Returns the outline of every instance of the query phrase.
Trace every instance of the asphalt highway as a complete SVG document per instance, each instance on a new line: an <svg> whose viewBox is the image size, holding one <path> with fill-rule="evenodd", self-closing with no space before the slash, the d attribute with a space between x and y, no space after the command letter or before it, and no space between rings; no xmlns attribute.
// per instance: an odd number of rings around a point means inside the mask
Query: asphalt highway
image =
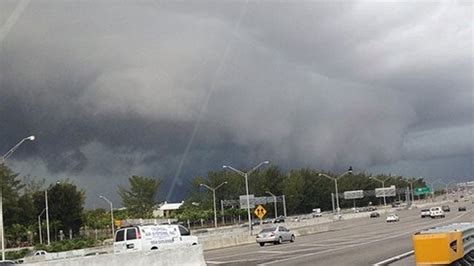
<svg viewBox="0 0 474 266"><path fill-rule="evenodd" d="M398 223L386 223L384 214L380 209L381 217L377 218L363 218L333 222L330 225L330 231L316 234L298 237L294 243L284 243L280 245L267 244L263 247L253 244L215 250L205 251L204 254L207 265L345 265L371 265L412 250L411 236L420 230L436 226L460 222L474 222L474 205L469 202L460 203L450 203L451 211L446 213L446 218L435 219L427 218L420 218L420 209L402 210L396 212L400 219ZM412 265L413 256L395 264L398 265ZM467 206L467 212L458 212L457 206ZM407 264L399 264L404 262Z"/></svg>

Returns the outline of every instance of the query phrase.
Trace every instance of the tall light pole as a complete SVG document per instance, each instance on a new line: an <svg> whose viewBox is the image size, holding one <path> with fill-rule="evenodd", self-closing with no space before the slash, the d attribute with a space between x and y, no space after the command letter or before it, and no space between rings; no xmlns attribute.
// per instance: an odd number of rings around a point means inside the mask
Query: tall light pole
<svg viewBox="0 0 474 266"><path fill-rule="evenodd" d="M47 194L48 190L47 188L45 191L45 207L46 215L47 231L47 244L49 247L50 243L50 238L49 221L49 213L48 202L48 198Z"/></svg>
<svg viewBox="0 0 474 266"><path fill-rule="evenodd" d="M400 177L399 180L403 181L409 184L410 186L411 201L412 203L410 204L414 204L415 199L414 198L413 184L415 181L416 180L403 179L403 177Z"/></svg>
<svg viewBox="0 0 474 266"><path fill-rule="evenodd" d="M383 192L384 208L385 215L387 212L386 198L386 194L385 185L384 187L385 180L378 179L378 178L374 176L370 176L369 179L372 179L377 181L381 183L382 184Z"/></svg>
<svg viewBox="0 0 474 266"><path fill-rule="evenodd" d="M4 180L1 180L2 184L2 186L0 190L0 226L1 242L2 260L5 260L5 252L4 235L3 214L3 186ZM6 154L2 156L2 164L4 164L7 159L16 151L21 144L27 140L31 140L31 141L35 140L35 136L33 135L28 137L24 138L9 150Z"/></svg>
<svg viewBox="0 0 474 266"><path fill-rule="evenodd" d="M45 212L46 209L43 209L41 213L38 216L38 222L39 232L39 236L40 244L43 244L42 235L41 222L41 218L40 220L41 215Z"/></svg>
<svg viewBox="0 0 474 266"><path fill-rule="evenodd" d="M337 184L338 179L346 175L347 174L352 174L352 167L350 166L348 170L342 174L337 177L333 177L323 173L319 173L318 176L323 176L328 178L334 181L335 183L335 192L336 202L337 214L337 218L339 219L341 218L340 214L340 210L338 192L338 182Z"/></svg>
<svg viewBox="0 0 474 266"><path fill-rule="evenodd" d="M227 181L226 181L217 186L218 187L213 188L205 184L200 184L200 186L204 186L205 187L213 192L213 202L214 220L215 228L217 228L217 219L216 202L216 196L215 194L216 190L225 184L227 184Z"/></svg>
<svg viewBox="0 0 474 266"><path fill-rule="evenodd" d="M249 195L248 176L251 174L256 170L263 165L268 164L269 164L269 161L266 161L262 162L257 165L249 171L248 172L244 172L236 169L231 166L223 165L224 170L225 169L229 169L237 173L245 178L246 189L247 207L248 216L249 228L249 232L251 236L252 234L252 226L251 221L250 206Z"/></svg>
<svg viewBox="0 0 474 266"><path fill-rule="evenodd" d="M112 237L112 241L114 238L114 221L113 210L113 206L112 202L105 197L103 196L99 196L99 198L100 198L107 202L108 204L109 202L111 214L111 227Z"/></svg>
<svg viewBox="0 0 474 266"><path fill-rule="evenodd" d="M269 194L273 197L274 201L274 207L275 215L275 219L276 219L278 215L277 214L277 200L276 195L275 195L269 191L265 191L265 193Z"/></svg>
<svg viewBox="0 0 474 266"><path fill-rule="evenodd" d="M426 181L426 182L431 188L431 199L434 203L435 202L435 198L434 187L434 183L436 182L430 182Z"/></svg>

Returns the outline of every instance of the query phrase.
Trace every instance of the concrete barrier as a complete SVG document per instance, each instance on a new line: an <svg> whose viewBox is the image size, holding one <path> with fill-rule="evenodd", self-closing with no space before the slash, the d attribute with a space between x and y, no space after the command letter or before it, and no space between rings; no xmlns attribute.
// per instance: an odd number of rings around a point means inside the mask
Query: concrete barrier
<svg viewBox="0 0 474 266"><path fill-rule="evenodd" d="M471 256L471 252L474 251L474 223L456 223L454 224L431 228L417 233L412 236L416 265L456 265L457 261L460 265L473 265L474 260Z"/></svg>
<svg viewBox="0 0 474 266"><path fill-rule="evenodd" d="M229 247L246 244L256 243L256 236L254 235L251 236L247 234L242 234L238 235L224 235L216 236L218 235L211 236L204 238L200 238L199 241L202 245L204 250L208 250ZM290 231L294 232L295 236L300 236L329 231L329 224L324 224L302 227L298 228ZM260 230L254 231L256 234ZM283 225L286 227L288 225Z"/></svg>
<svg viewBox="0 0 474 266"><path fill-rule="evenodd" d="M197 266L206 266L201 245L196 246L190 246L173 248L171 247L153 251L126 253L128 254L107 254L103 255L82 257L69 259L65 259L27 263L24 265L47 266L82 266L86 265L91 266L104 266L127 265L145 265L168 266L176 265Z"/></svg>

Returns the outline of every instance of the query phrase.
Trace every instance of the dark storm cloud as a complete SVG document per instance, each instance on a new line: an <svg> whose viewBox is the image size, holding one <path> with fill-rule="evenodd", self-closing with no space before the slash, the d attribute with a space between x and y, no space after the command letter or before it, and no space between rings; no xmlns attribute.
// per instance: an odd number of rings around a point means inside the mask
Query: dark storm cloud
<svg viewBox="0 0 474 266"><path fill-rule="evenodd" d="M226 3L206 2L175 2L55 1L34 1L29 4L0 44L0 122L2 127L0 146L5 151L22 136L34 133L39 138L30 149L23 147L10 162L23 173L54 178L69 177L88 190L89 196L104 193L114 199L117 185L125 185L127 176L134 174L157 176L165 179L162 195L170 193L173 199L180 199L189 178L228 163L244 169L266 158L284 167L293 168L307 166L338 171L351 164L359 169L393 170L397 166L409 164L415 175L417 171L430 174L424 167L437 160L468 162L473 152L472 28L466 21L472 21L472 4L463 2L439 3L304 2L296 3L255 1ZM17 3L8 1L0 4L0 22L6 22ZM178 169L188 142L197 125L197 134L184 159L182 169ZM168 191L178 170L176 193Z"/></svg>

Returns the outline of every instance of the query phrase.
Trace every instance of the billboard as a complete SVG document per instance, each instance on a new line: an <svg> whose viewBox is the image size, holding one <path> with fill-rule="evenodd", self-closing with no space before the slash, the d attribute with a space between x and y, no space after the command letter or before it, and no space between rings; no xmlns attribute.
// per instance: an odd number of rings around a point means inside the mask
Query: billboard
<svg viewBox="0 0 474 266"><path fill-rule="evenodd" d="M344 194L344 199L348 200L353 199L360 199L364 197L364 193L363 190L357 190L353 191L345 191Z"/></svg>
<svg viewBox="0 0 474 266"><path fill-rule="evenodd" d="M389 197L396 196L396 188L393 184L392 186L384 188L376 188L375 191L375 196L378 197Z"/></svg>

